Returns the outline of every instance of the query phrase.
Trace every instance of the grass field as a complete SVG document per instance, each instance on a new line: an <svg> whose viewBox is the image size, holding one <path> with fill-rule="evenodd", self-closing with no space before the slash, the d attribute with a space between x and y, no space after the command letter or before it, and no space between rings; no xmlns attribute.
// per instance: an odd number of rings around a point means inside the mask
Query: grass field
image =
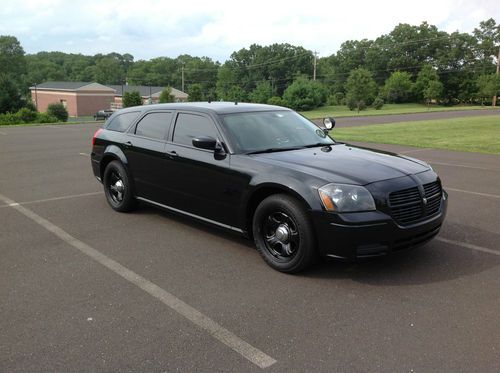
<svg viewBox="0 0 500 373"><path fill-rule="evenodd" d="M310 119L324 118L328 116L339 117L362 116L384 115L395 114L422 113L420 112L441 111L472 110L490 109L493 107L471 106L472 105L464 106L455 106L447 107L449 106L432 105L428 107L425 105L413 103L407 104L385 104L381 110L376 110L372 108L369 108L358 113L357 111L351 111L345 106L326 106L310 111L301 112L301 114ZM500 110L500 106L496 108Z"/></svg>
<svg viewBox="0 0 500 373"><path fill-rule="evenodd" d="M378 143L393 144L461 151L494 154L500 154L500 115L496 116L459 118L439 120L393 123L334 129L331 133L332 137L340 141L354 141Z"/></svg>

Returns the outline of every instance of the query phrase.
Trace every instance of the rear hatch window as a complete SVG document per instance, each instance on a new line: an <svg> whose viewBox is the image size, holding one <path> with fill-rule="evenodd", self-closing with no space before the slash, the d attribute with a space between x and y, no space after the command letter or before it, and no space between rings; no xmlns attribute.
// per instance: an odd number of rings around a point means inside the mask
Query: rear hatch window
<svg viewBox="0 0 500 373"><path fill-rule="evenodd" d="M133 112L129 112L120 114L118 114L110 119L109 123L104 127L108 130L116 131L118 132L122 132L126 131L139 115L140 113L138 110Z"/></svg>

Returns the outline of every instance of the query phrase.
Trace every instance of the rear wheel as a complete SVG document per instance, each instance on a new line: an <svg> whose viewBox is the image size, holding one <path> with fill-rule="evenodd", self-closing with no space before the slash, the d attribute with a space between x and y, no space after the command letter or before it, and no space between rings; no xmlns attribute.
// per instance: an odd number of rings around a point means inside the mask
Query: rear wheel
<svg viewBox="0 0 500 373"><path fill-rule="evenodd" d="M131 186L131 182L126 170L120 161L115 160L109 163L105 168L103 180L104 188L107 201L114 210L121 212L125 212L133 210L136 205Z"/></svg>
<svg viewBox="0 0 500 373"><path fill-rule="evenodd" d="M270 196L261 202L257 208L253 220L253 232L255 243L260 254L266 262L271 267L282 272L291 273L299 272L312 264L316 257L316 242L313 229L305 210L296 199L287 195L279 194Z"/></svg>

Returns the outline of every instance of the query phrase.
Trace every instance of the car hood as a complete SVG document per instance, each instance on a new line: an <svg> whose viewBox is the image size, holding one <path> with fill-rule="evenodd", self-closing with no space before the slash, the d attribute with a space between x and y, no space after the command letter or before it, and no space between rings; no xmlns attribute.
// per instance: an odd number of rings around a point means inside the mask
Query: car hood
<svg viewBox="0 0 500 373"><path fill-rule="evenodd" d="M364 185L379 181L401 177L426 171L430 168L426 163L412 158L383 151L352 146L345 144L337 144L330 147L322 147L295 150L251 155L254 159L277 166L292 168L297 171L309 174L333 182Z"/></svg>

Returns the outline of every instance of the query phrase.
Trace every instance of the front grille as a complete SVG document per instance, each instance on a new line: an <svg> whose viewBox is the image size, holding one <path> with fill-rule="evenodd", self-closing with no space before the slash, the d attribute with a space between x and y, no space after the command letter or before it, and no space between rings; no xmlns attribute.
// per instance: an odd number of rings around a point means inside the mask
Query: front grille
<svg viewBox="0 0 500 373"><path fill-rule="evenodd" d="M438 213L441 205L442 189L438 180L434 182L423 185L423 194L418 186L390 193L389 196L389 205L392 217L400 224L404 225L413 223L425 217ZM424 203L424 198L426 199L426 203Z"/></svg>
<svg viewBox="0 0 500 373"><path fill-rule="evenodd" d="M426 199L427 199L426 211L427 215L432 215L438 212L440 208L441 204L442 194L442 188L438 181L431 183L423 185Z"/></svg>

